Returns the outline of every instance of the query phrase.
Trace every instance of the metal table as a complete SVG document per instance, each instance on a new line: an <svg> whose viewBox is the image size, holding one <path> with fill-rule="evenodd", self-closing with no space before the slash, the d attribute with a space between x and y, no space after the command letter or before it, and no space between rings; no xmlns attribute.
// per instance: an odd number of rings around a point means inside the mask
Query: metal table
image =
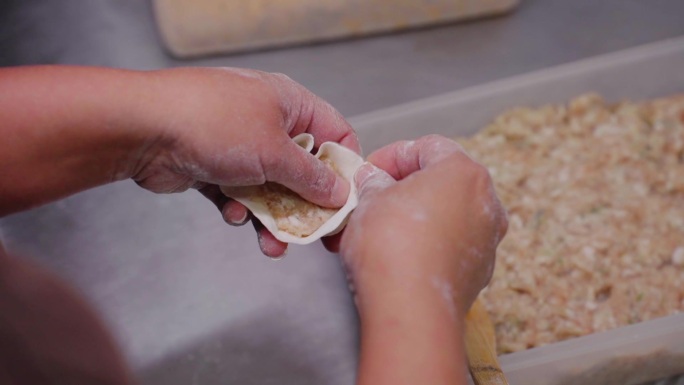
<svg viewBox="0 0 684 385"><path fill-rule="evenodd" d="M215 209L197 193L157 196L138 188L131 182L122 182L85 192L56 203L0 220L0 234L8 250L35 258L77 286L103 314L144 384L353 384L357 353L357 320L337 257L325 252L321 246L292 247L287 258L273 263L260 255L251 228L237 229L224 225ZM611 0L601 1L525 0L515 14L507 17L334 43L180 62L168 57L160 46L147 1L124 0L60 1L14 0L0 3L0 66L49 63L97 65L144 69L191 65L239 66L286 73L326 99L348 116L610 51L684 34L684 2L673 0Z"/></svg>

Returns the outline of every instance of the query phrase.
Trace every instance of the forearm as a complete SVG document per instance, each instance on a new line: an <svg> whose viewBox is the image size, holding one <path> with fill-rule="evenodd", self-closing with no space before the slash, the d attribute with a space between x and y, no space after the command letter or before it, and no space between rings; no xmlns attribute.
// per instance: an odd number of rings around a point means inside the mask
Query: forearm
<svg viewBox="0 0 684 385"><path fill-rule="evenodd" d="M390 261L381 273L369 275L373 279L360 285L358 302L361 321L361 355L357 385L408 384L465 384L467 370L463 342L464 313L457 294L450 285L437 274L423 273L413 270L408 274L394 272Z"/></svg>
<svg viewBox="0 0 684 385"><path fill-rule="evenodd" d="M50 66L12 68L0 70L0 208L0 216L54 200L85 189L113 181L128 178L145 147L156 139L141 123L141 107L147 100L144 73L98 68Z"/></svg>

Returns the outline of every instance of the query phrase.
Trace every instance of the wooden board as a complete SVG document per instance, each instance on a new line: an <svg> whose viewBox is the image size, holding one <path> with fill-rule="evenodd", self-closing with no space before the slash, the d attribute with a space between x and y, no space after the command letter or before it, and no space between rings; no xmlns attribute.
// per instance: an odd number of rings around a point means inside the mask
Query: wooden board
<svg viewBox="0 0 684 385"><path fill-rule="evenodd" d="M466 315L465 330L465 344L469 368L473 381L477 385L508 385L507 381L497 359L495 330L488 313L478 297Z"/></svg>
<svg viewBox="0 0 684 385"><path fill-rule="evenodd" d="M187 57L207 54L224 53L301 43L306 43L396 30L504 13L514 8L519 0L278 0L274 1L260 0L153 0L157 23L167 49L176 57Z"/></svg>

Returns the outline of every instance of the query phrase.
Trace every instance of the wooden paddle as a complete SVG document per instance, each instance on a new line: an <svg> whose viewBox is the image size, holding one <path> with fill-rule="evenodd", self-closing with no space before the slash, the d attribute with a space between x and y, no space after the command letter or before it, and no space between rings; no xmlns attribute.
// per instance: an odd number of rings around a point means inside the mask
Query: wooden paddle
<svg viewBox="0 0 684 385"><path fill-rule="evenodd" d="M475 385L490 385L494 384L509 385L501 369L497 359L496 348L496 343L493 325L487 312L479 299L477 299L466 316L465 331L465 343L470 373L473 378Z"/></svg>

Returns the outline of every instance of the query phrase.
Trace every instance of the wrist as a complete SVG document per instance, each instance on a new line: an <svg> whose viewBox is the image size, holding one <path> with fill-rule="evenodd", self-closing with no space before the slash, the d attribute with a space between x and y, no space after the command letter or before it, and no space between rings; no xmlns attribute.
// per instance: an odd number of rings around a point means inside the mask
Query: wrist
<svg viewBox="0 0 684 385"><path fill-rule="evenodd" d="M467 273L462 270L456 253L435 243L423 243L414 241L413 245L396 245L390 249L384 245L367 242L363 248L357 249L358 254L347 258L357 295L359 311L363 312L367 309L374 309L377 303L384 302L390 299L400 302L416 297L422 297L431 299L438 298L444 303L449 296L449 306L462 315L470 305L473 282L469 278Z"/></svg>
<svg viewBox="0 0 684 385"><path fill-rule="evenodd" d="M434 309L434 313L457 321L465 315L472 301L471 296L464 286L459 284L440 272L427 270L411 269L410 271L396 270L392 272L387 271L381 276L377 274L358 274L354 282L356 290L358 311L362 315L400 316L413 314L420 307Z"/></svg>
<svg viewBox="0 0 684 385"><path fill-rule="evenodd" d="M172 115L172 108L165 89L165 81L160 75L164 70L147 71L131 71L127 73L124 82L125 86L121 91L125 94L113 96L115 100L121 101L116 109L110 112L120 133L120 140L125 143L124 150L117 159L113 176L113 180L122 180L134 177L144 166L150 162L160 153L168 150L174 140L171 134L170 125L167 118Z"/></svg>
<svg viewBox="0 0 684 385"><path fill-rule="evenodd" d="M409 383L455 384L464 381L466 372L463 342L464 310L457 292L433 273L425 271L400 272L390 268L391 271L371 283L370 279L360 287L357 299L361 324L361 357L358 384L386 384ZM395 368L390 372L386 368Z"/></svg>

